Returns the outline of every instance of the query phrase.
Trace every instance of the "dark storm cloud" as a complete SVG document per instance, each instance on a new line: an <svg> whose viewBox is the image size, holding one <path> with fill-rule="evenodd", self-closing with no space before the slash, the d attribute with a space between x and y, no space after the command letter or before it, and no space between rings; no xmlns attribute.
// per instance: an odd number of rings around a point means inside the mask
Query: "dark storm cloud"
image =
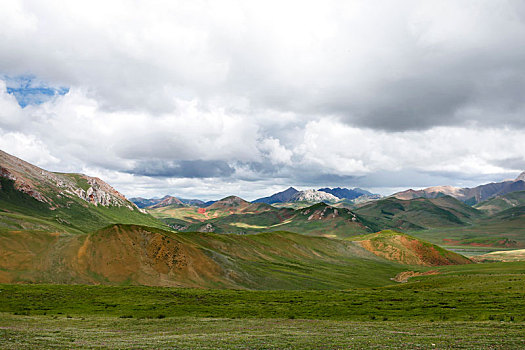
<svg viewBox="0 0 525 350"><path fill-rule="evenodd" d="M506 158L494 161L493 164L497 166L509 169L524 170L525 170L525 156L523 157L516 157Z"/></svg>
<svg viewBox="0 0 525 350"><path fill-rule="evenodd" d="M367 127L395 131L430 128L434 126L464 125L470 121L482 126L511 126L524 127L525 101L522 88L525 84L525 55L517 52L516 57L521 57L521 67L508 67L504 65L484 65L472 67L467 64L450 67L441 67L439 62L435 62L435 72L429 74L425 71L419 72L420 76L413 79L403 79L385 84L378 88L374 96L355 105L341 105L339 110L335 109L336 114L341 114L344 121ZM477 59L491 61L495 59L491 54L483 57L472 57L473 61Z"/></svg>
<svg viewBox="0 0 525 350"><path fill-rule="evenodd" d="M151 161L139 161L135 167L127 172L137 175L156 177L190 178L203 178L228 177L232 175L235 170L223 161L207 161L203 160L181 161L167 161L153 160Z"/></svg>

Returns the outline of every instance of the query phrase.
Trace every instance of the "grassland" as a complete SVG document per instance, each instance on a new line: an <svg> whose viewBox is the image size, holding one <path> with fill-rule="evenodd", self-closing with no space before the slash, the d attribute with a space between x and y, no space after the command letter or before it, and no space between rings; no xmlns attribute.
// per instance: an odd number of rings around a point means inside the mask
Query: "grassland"
<svg viewBox="0 0 525 350"><path fill-rule="evenodd" d="M374 319L435 321L439 320L470 321L498 320L503 321L525 321L525 263L521 262L445 266L432 269L441 273L436 275L415 277L407 283L371 288L355 288L344 290L272 290L268 291L183 289L163 287L128 286L44 285L0 285L0 312L34 315L69 315L130 316L134 318L177 317L254 318L278 318L325 319L360 321Z"/></svg>
<svg viewBox="0 0 525 350"><path fill-rule="evenodd" d="M489 263L435 268L440 274L413 278L406 283L382 287L327 291L256 291L183 289L133 286L29 285L0 285L0 348L54 348L58 347L159 348L177 347L190 348L357 348L486 348L513 349L525 347L525 263Z"/></svg>
<svg viewBox="0 0 525 350"><path fill-rule="evenodd" d="M0 326L0 349L67 349L76 348L143 349L348 349L448 349L452 348L473 349L518 349L524 347L523 334L524 323L492 321L478 322L411 322L369 321L363 322L323 320L274 319L189 318L131 319L100 316L15 316L8 314L0 314L0 324L9 326Z"/></svg>

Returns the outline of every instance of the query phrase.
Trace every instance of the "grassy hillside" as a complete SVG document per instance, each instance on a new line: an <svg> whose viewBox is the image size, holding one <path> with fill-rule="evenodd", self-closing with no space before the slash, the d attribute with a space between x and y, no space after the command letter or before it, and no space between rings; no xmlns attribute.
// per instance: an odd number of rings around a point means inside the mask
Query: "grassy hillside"
<svg viewBox="0 0 525 350"><path fill-rule="evenodd" d="M14 188L12 180L0 177L0 230L34 230L76 233L89 232L103 227L113 223L129 223L146 225L158 227L166 227L163 223L148 214L143 213L137 208L130 209L122 206L97 206L74 197L56 197L54 207L39 201L25 193L19 191Z"/></svg>
<svg viewBox="0 0 525 350"><path fill-rule="evenodd" d="M481 255L471 257L472 260L479 262L506 262L521 261L525 261L525 249L514 249L512 250L496 251Z"/></svg>
<svg viewBox="0 0 525 350"><path fill-rule="evenodd" d="M432 199L418 198L410 200L403 200L391 197L373 202L356 209L355 212L359 215L384 229L419 230L436 227L456 227L469 224L482 215L475 209L449 196L443 196L438 198Z"/></svg>
<svg viewBox="0 0 525 350"><path fill-rule="evenodd" d="M177 233L134 225L114 225L90 234L64 235L43 232L13 231L0 233L0 248L4 253L0 261L0 282L134 284L193 287L269 289L328 289L391 284L390 279L403 269L402 265L385 260L370 253L355 243L283 232L262 233L255 235L230 235L206 233Z"/></svg>
<svg viewBox="0 0 525 350"><path fill-rule="evenodd" d="M475 205L475 208L484 212L490 215L498 213L502 211L516 207L525 206L525 191L519 191L506 194L505 195L496 197Z"/></svg>
<svg viewBox="0 0 525 350"><path fill-rule="evenodd" d="M477 219L471 224L460 227L440 228L435 228L427 230L416 231L412 231L411 234L429 241L436 244L451 246L465 246L476 247L499 248L525 248L525 206L520 206L501 211L491 216L483 216Z"/></svg>

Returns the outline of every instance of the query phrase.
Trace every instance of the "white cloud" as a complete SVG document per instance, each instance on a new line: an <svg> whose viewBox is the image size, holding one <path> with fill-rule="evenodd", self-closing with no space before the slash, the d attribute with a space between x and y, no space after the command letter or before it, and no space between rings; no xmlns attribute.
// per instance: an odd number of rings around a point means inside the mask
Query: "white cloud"
<svg viewBox="0 0 525 350"><path fill-rule="evenodd" d="M503 164L497 165L503 160L521 158L525 161L524 153L525 143L522 130L505 128L438 127L419 132L410 131L393 133L353 127L331 119L309 122L305 129L304 142L297 146L295 152L301 155L304 163L320 166L326 172L337 172L344 175L356 175L382 171L399 171L403 169L414 169L429 172L450 172L469 174L495 174L521 170L507 167Z"/></svg>
<svg viewBox="0 0 525 350"><path fill-rule="evenodd" d="M176 194L209 198L235 193L251 196L290 185L311 186L334 184L343 186L362 185L400 187L411 181L429 185L479 180L516 172L525 167L523 134L525 106L522 96L525 79L525 8L520 2L458 1L268 1L261 3L236 0L218 1L45 1L2 1L0 15L0 76L31 74L51 86L68 86L69 92L39 105L20 108L0 77L0 148L52 170L89 172L103 176L127 194ZM167 164L157 176L141 176L139 168L154 174L159 164ZM193 172L174 171L182 164L192 165ZM201 176L209 166L213 179Z"/></svg>
<svg viewBox="0 0 525 350"><path fill-rule="evenodd" d="M291 158L293 154L292 152L281 145L279 140L272 137L261 140L259 144L259 150L263 152L270 161L275 164L286 164L291 165Z"/></svg>

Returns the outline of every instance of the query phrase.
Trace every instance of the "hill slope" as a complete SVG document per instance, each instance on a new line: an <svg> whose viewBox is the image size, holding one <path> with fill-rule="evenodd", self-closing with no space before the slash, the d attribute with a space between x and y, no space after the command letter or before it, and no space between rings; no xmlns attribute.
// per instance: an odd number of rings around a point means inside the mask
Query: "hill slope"
<svg viewBox="0 0 525 350"><path fill-rule="evenodd" d="M355 212L364 218L374 223L384 229L389 228L393 228L407 230L418 230L435 227L439 227L462 226L481 216L481 213L474 209L450 196L443 196L435 199L417 198L410 200L403 200L391 197L373 202L356 209Z"/></svg>
<svg viewBox="0 0 525 350"><path fill-rule="evenodd" d="M525 191L521 191L517 192L514 192L493 198L475 205L476 209L486 212L490 215L495 214L500 212L511 208L525 205Z"/></svg>
<svg viewBox="0 0 525 350"><path fill-rule="evenodd" d="M114 225L90 234L78 235L64 235L18 231L0 233L0 248L4 254L0 255L0 283L28 282L35 283L134 284L168 286L222 288L280 289L345 288L352 286L369 286L389 284L390 279L406 267L377 257L353 242L306 236L285 232L264 233L255 235L221 235L206 233L176 233L135 225Z"/></svg>
<svg viewBox="0 0 525 350"><path fill-rule="evenodd" d="M52 173L37 167L4 152L0 151L0 230L11 229L33 229L49 231L70 232L88 232L105 226L111 223L135 223L163 227L164 225L150 215L145 213L128 200L124 196L100 179L79 174Z"/></svg>
<svg viewBox="0 0 525 350"><path fill-rule="evenodd" d="M147 208L158 208L170 206L175 207L180 207L185 205L181 200L175 197L171 196L165 196L162 200L157 203L154 204Z"/></svg>
<svg viewBox="0 0 525 350"><path fill-rule="evenodd" d="M288 208L278 208L262 203L254 203L248 204L244 203L236 207L232 207L220 205L220 209L212 209L208 208L199 210L192 208L160 208L149 211L154 215L178 231L193 231L242 234L283 230L307 235L344 238L357 234L374 232L380 227L345 208L336 208L323 203L319 203L302 209L296 210Z"/></svg>
<svg viewBox="0 0 525 350"><path fill-rule="evenodd" d="M433 244L429 243L399 232L387 230L376 233L360 237L358 241L364 248L378 256L394 261L410 265L436 266L466 264L471 263L471 261L463 256L453 252L444 249Z"/></svg>

